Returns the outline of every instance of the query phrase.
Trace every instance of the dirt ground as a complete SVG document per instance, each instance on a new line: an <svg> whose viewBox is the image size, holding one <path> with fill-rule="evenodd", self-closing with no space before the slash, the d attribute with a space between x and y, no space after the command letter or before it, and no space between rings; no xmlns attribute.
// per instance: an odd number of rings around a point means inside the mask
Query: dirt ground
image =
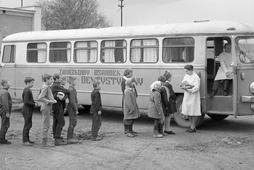
<svg viewBox="0 0 254 170"><path fill-rule="evenodd" d="M123 134L122 117L119 113L104 112L102 125L100 133L104 136L104 140L96 142L89 140L89 133L91 126L91 116L87 114L78 115L78 124L75 131L81 142L80 144L43 148L41 145L41 117L40 113L36 112L33 117L33 126L31 130L31 139L36 142L34 146L30 147L22 145L22 138L23 118L19 110L11 114L11 126L6 137L13 143L10 145L0 145L0 170L43 169L66 169L79 170L90 169L95 170L99 169L120 170L126 169L163 170L194 170L198 169L203 170L242 170L252 170L254 166L254 116L242 117L235 118L230 116L225 121L215 122L208 118L206 118L203 126L199 128L197 133L193 134L186 133L184 129L173 124L173 128L177 135L172 135L159 139L152 138L152 121L147 118L142 118L135 122L135 130L139 132L139 136L135 138L128 138ZM62 133L66 138L66 130L68 126L68 117L66 117L66 124Z"/></svg>

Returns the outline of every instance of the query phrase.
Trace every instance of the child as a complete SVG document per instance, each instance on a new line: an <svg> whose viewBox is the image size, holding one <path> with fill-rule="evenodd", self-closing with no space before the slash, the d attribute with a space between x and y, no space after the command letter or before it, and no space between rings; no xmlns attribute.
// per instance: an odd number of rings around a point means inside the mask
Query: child
<svg viewBox="0 0 254 170"><path fill-rule="evenodd" d="M156 81L152 83L150 87L151 89L151 94L149 102L148 116L154 119L154 123L153 136L156 138L162 138L163 136L164 135L160 133L159 129L160 127L158 126L163 123L165 118L164 115L162 107L161 96L160 91L161 87L161 83L160 81Z"/></svg>
<svg viewBox="0 0 254 170"><path fill-rule="evenodd" d="M23 145L30 146L35 143L32 141L30 141L29 136L29 132L32 126L32 117L35 104L33 97L33 95L31 89L32 88L34 83L34 79L31 77L26 77L24 81L24 82L26 86L23 91L22 95L23 103L24 103L22 112L23 114L24 119L23 136Z"/></svg>
<svg viewBox="0 0 254 170"><path fill-rule="evenodd" d="M48 140L48 131L50 127L50 115L53 103L56 103L56 101L53 96L50 86L53 82L53 78L51 75L45 74L44 74L42 78L43 82L42 89L41 87L40 93L38 99L41 103L41 107L40 110L42 114L43 127L42 138L42 144L44 147L49 146L47 142Z"/></svg>
<svg viewBox="0 0 254 170"><path fill-rule="evenodd" d="M126 86L124 94L124 120L123 120L125 132L128 138L129 137L133 137L137 136L137 132L134 132L133 130L133 126L134 120L138 118L139 114L139 111L138 106L136 100L136 95L133 86L133 79L127 79L125 83Z"/></svg>
<svg viewBox="0 0 254 170"><path fill-rule="evenodd" d="M78 114L78 107L77 92L75 88L76 82L76 78L74 77L70 77L68 78L69 88L69 102L67 108L69 116L69 124L67 138L67 143L70 144L78 143L78 141L74 139L73 135L74 133L74 129L77 123L76 114Z"/></svg>
<svg viewBox="0 0 254 170"><path fill-rule="evenodd" d="M52 107L53 113L53 134L55 141L55 145L57 146L61 145L65 145L66 143L61 136L62 129L64 126L65 125L64 114L65 101L69 93L68 90L63 87L63 80L60 74L56 73L53 77L54 78L54 82L51 88L53 95L57 103L54 103Z"/></svg>
<svg viewBox="0 0 254 170"><path fill-rule="evenodd" d="M176 133L171 130L171 124L170 126L171 120L171 119L174 113L177 112L176 103L176 96L173 89L172 85L170 84L172 75L171 74L170 72L166 71L165 70L164 76L166 79L165 83L164 84L165 87L167 88L168 98L169 103L167 112L168 113L165 117L165 128L164 133L171 135L173 135Z"/></svg>
<svg viewBox="0 0 254 170"><path fill-rule="evenodd" d="M101 139L103 138L98 136L98 132L101 126L101 114L102 108L101 101L100 88L101 90L100 83L97 81L96 80L93 84L93 87L94 89L91 94L91 99L92 105L91 103L90 113L93 114L92 123L92 140L96 141L103 140Z"/></svg>
<svg viewBox="0 0 254 170"><path fill-rule="evenodd" d="M0 144L11 144L11 142L7 140L6 140L5 136L10 125L10 117L12 106L12 100L10 95L8 91L8 90L10 87L10 83L8 81L4 80L2 80L1 83L2 88L0 92L0 105L2 109L1 114L2 120L0 132Z"/></svg>

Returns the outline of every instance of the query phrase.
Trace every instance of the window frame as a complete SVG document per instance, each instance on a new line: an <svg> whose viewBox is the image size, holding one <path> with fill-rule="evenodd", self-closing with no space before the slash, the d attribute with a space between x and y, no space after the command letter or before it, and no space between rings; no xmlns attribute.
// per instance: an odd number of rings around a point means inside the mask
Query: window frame
<svg viewBox="0 0 254 170"><path fill-rule="evenodd" d="M128 55L127 51L128 49L127 46L128 48L127 40L125 39L114 39L112 40L101 40L100 45L100 62L103 64L123 64L127 62L127 53ZM124 51L125 48L125 54L124 61L122 62L106 62L104 61L103 63L102 58L102 51L106 49L122 49ZM104 47L103 48L102 43L107 41L115 41L113 42L117 41L121 41L125 42L126 46L120 47Z"/></svg>
<svg viewBox="0 0 254 170"><path fill-rule="evenodd" d="M51 41L53 42L49 42L49 54L48 59L50 63L62 63L60 64L70 63L72 60L72 43L69 41ZM54 62L50 61L50 52L52 49L57 50L62 50L67 49L67 51L70 50L70 57L68 62L68 55L67 58L67 62ZM53 43L69 43L70 45L70 47L68 48L50 48L50 45Z"/></svg>
<svg viewBox="0 0 254 170"><path fill-rule="evenodd" d="M16 59L16 45L12 44L6 44L5 46L4 44L2 58L2 63L9 64L14 64ZM12 47L11 48L11 51L10 55L13 55L9 57L11 58L8 58L11 60L9 62L5 62L4 60L5 56L4 58L5 54L5 49L6 51L5 47L8 46Z"/></svg>
<svg viewBox="0 0 254 170"><path fill-rule="evenodd" d="M48 55L47 57L48 53L47 55L48 44L45 42L34 42L36 43L31 42L29 43L27 43L27 49L26 62L29 63L46 63L47 61L47 59ZM45 61L43 62L28 62L28 51L39 51L41 50L41 51L45 51L46 53ZM39 49L37 47L36 50L34 49L30 50L32 49L28 50L28 45L30 44L45 44L46 46L46 48L45 49L41 49L37 50Z"/></svg>
<svg viewBox="0 0 254 170"><path fill-rule="evenodd" d="M162 62L166 64L173 63L192 63L195 59L195 38L193 37L166 37L162 39ZM164 55L164 48L183 48L186 47L193 47L193 59L191 61L185 62L179 62L181 61L173 62L165 62L163 57ZM170 45L164 46L164 41L167 39L183 39L185 38L189 38L193 40L193 46L187 45L180 46L178 45Z"/></svg>
<svg viewBox="0 0 254 170"><path fill-rule="evenodd" d="M130 41L130 55L129 59L131 63L136 64L153 64L158 63L159 59L159 39L157 38L142 38L144 39L138 38L140 39L133 39ZM131 56L132 52L131 50L134 49L142 49L143 52L144 50L144 48L155 48L156 50L156 52L157 58L155 62L134 62L131 60L132 56L132 54ZM158 45L154 46L156 45L144 46L143 44L143 40L156 40L156 44ZM141 40L141 46L138 46L132 47L132 42L136 40Z"/></svg>
<svg viewBox="0 0 254 170"><path fill-rule="evenodd" d="M99 45L98 41L94 40L89 40L91 41L76 41L74 42L73 51L73 62L77 64L84 64L97 63L98 59L98 58L99 54L98 56L99 51L98 46L99 48L98 44ZM87 50L91 51L92 49L96 49L97 52L96 59L94 62L77 62L77 57L75 56L76 54L76 50L79 49ZM80 42L95 42L97 46L95 47L80 47L76 48L75 45Z"/></svg>

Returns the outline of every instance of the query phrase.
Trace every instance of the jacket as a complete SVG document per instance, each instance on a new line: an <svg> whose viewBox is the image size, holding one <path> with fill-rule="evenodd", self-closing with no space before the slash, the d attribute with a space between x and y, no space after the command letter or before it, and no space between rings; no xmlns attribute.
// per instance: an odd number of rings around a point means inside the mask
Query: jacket
<svg viewBox="0 0 254 170"><path fill-rule="evenodd" d="M138 106L136 100L136 96L135 92L133 88L126 88L124 92L124 119L137 119L139 116L139 111Z"/></svg>
<svg viewBox="0 0 254 170"><path fill-rule="evenodd" d="M96 90L96 89L92 91L91 96L91 100L92 104L91 105L90 112L91 114L96 113L97 113L97 112L102 110L101 97L99 90Z"/></svg>
<svg viewBox="0 0 254 170"><path fill-rule="evenodd" d="M155 90L154 89L151 93L149 101L148 114L149 117L156 119L161 119L161 116L163 113L161 98L161 95L159 91Z"/></svg>

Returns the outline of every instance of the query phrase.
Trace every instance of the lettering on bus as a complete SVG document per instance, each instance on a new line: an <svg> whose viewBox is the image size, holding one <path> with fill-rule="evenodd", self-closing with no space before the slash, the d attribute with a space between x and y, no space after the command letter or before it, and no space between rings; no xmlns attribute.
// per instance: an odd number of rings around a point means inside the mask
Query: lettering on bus
<svg viewBox="0 0 254 170"><path fill-rule="evenodd" d="M97 81L101 82L102 85L120 85L122 80L122 77L123 73L121 73L121 70L111 69L68 69L60 69L59 71L62 76L64 81L67 81L69 76L73 76L77 78L77 81L81 83L82 84L92 84L92 82L96 80ZM142 86L143 82L143 78L139 77L135 77L138 86Z"/></svg>

